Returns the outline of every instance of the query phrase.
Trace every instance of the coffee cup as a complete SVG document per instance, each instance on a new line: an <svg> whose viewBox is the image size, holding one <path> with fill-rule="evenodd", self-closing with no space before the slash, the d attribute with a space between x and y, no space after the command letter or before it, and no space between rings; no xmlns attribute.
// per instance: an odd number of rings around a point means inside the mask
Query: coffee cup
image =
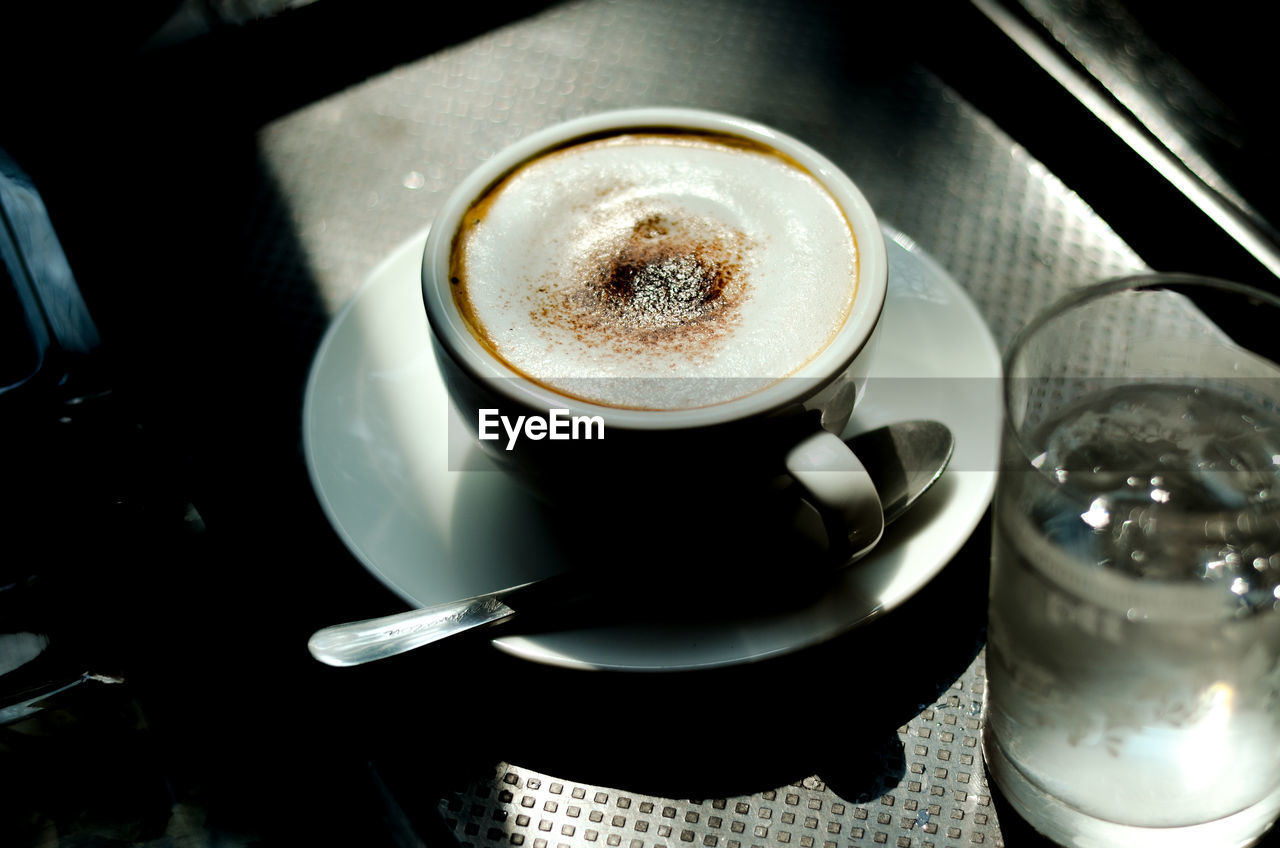
<svg viewBox="0 0 1280 848"><path fill-rule="evenodd" d="M744 521L777 492L793 492L821 527L824 547L835 556L866 544L880 511L879 499L860 461L839 437L864 390L887 292L887 254L875 213L853 182L829 160L800 141L756 122L715 112L677 108L635 108L589 115L534 132L491 157L449 194L434 220L422 260L422 291L433 344L447 390L468 430L466 438L548 500L593 522L617 522L647 539L724 521Z"/></svg>

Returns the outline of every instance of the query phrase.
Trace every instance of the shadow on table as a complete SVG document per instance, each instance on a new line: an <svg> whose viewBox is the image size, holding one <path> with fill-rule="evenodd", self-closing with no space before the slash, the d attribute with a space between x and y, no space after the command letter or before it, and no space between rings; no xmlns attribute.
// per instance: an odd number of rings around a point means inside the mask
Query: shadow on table
<svg viewBox="0 0 1280 848"><path fill-rule="evenodd" d="M864 803L890 792L907 777L907 760L900 728L943 699L974 661L983 644L989 525L985 521L942 573L903 606L836 639L792 655L751 664L711 670L667 673L584 671L545 667L501 654L478 641L447 650L428 650L350 672L366 683L356 688L383 697L406 680L415 680L421 721L416 728L404 722L406 703L386 703L386 726L399 728L384 736L372 761L398 803L411 812L420 829L440 829L440 799L469 794L496 798L503 762L579 786L592 786L668 799L720 799L755 795L815 777L848 803Z"/></svg>

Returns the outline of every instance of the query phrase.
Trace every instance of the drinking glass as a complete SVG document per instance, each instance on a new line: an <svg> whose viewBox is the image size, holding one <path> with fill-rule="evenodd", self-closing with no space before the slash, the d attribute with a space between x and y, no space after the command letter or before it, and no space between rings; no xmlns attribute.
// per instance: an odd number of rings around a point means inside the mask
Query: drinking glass
<svg viewBox="0 0 1280 848"><path fill-rule="evenodd" d="M1005 425L995 505L987 655L988 688L983 743L990 775L1012 805L1035 829L1068 846L1227 846L1251 844L1280 814L1280 370L1265 349L1280 322L1280 298L1239 284L1185 275L1151 274L1106 282L1071 294L1033 320L1015 338L1005 358Z"/></svg>

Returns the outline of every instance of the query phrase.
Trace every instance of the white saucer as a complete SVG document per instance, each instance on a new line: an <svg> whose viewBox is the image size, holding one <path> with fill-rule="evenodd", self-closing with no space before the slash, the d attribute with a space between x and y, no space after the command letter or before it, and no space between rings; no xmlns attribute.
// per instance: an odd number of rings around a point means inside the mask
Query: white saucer
<svg viewBox="0 0 1280 848"><path fill-rule="evenodd" d="M501 588L560 571L563 557L529 496L500 472L449 471L447 434L466 428L451 405L437 369L420 295L419 272L426 231L399 247L371 273L364 286L334 319L315 356L304 399L303 435L306 459L314 489L331 523L360 562L411 605L426 606ZM890 282L881 340L868 388L846 435L897 420L934 417L950 425L957 439L950 469L910 513L889 529L873 554L845 571L830 592L802 607L735 618L720 611L715 620L644 621L495 639L500 649L533 660L569 667L644 670L670 670L724 666L782 654L824 641L902 603L938 573L975 529L993 496L1000 424L1000 357L988 329L971 301L945 271L906 237L887 228Z"/></svg>

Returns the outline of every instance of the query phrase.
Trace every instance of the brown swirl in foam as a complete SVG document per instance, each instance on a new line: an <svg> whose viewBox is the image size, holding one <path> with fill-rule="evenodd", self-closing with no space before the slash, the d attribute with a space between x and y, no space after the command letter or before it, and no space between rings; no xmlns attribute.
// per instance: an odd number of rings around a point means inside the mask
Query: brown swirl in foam
<svg viewBox="0 0 1280 848"><path fill-rule="evenodd" d="M709 353L716 342L738 322L738 307L750 294L746 269L750 241L742 232L711 228L705 220L667 212L640 213L626 234L597 248L590 256L580 258L569 279L560 286L541 288L532 299L530 317L534 323L570 331L579 342L627 356L645 352L679 353L688 357Z"/></svg>
<svg viewBox="0 0 1280 848"><path fill-rule="evenodd" d="M535 323L569 328L579 340L626 355L644 350L709 352L717 339L723 338L737 321L737 308L748 296L746 260L750 242L742 232L696 233L687 216L637 209L630 235L576 262L570 279L545 280L530 296L530 313ZM451 287L461 315L475 337L498 358L507 361L473 307L464 245L474 229L482 225L505 184L533 162L577 146L647 143L711 146L770 156L803 170L797 162L770 147L741 137L662 127L576 138L512 168L486 189L465 214L453 239L450 260ZM603 186L602 198L618 186Z"/></svg>

